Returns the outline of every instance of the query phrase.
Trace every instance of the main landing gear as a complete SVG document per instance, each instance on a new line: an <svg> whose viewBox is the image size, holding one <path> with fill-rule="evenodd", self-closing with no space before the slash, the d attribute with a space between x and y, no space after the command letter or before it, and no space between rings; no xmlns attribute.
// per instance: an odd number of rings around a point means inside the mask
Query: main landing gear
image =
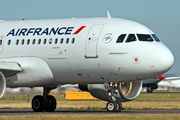
<svg viewBox="0 0 180 120"><path fill-rule="evenodd" d="M44 86L43 96L39 95L35 96L32 101L32 108L34 111L35 112L43 112L45 110L47 112L52 112L56 109L56 105L57 105L55 97L51 95L48 95L51 90L55 88L45 87Z"/></svg>
<svg viewBox="0 0 180 120"><path fill-rule="evenodd" d="M156 84L152 86L147 88L147 93L153 93L153 89L154 90L158 88L158 85Z"/></svg>
<svg viewBox="0 0 180 120"><path fill-rule="evenodd" d="M108 112L120 112L122 110L122 106L121 102L117 101L116 97L117 99L118 89L118 85L116 82L115 84L111 83L108 85L110 86L110 90L108 92L109 98L110 96L110 101L107 103L106 108Z"/></svg>
<svg viewBox="0 0 180 120"><path fill-rule="evenodd" d="M148 87L147 89L147 93L153 93L153 89Z"/></svg>

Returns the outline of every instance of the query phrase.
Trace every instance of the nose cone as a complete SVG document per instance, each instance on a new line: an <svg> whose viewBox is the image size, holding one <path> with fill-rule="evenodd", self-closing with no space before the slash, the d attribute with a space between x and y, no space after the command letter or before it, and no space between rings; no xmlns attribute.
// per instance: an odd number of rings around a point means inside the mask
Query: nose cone
<svg viewBox="0 0 180 120"><path fill-rule="evenodd" d="M149 55L149 62L152 69L154 73L161 74L162 74L168 71L172 66L174 62L174 57L170 50L166 47L165 46L161 46L161 47L152 50Z"/></svg>

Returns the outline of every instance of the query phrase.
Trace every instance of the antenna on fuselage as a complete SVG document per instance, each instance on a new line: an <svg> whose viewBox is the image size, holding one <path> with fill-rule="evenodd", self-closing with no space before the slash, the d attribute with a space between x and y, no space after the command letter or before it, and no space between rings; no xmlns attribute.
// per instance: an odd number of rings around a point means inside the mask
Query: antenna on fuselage
<svg viewBox="0 0 180 120"><path fill-rule="evenodd" d="M108 10L107 13L108 19L111 19L111 16Z"/></svg>

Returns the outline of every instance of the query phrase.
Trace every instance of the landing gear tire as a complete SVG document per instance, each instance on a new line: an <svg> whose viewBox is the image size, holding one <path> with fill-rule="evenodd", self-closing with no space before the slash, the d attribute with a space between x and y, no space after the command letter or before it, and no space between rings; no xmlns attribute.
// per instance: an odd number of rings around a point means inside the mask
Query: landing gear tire
<svg viewBox="0 0 180 120"><path fill-rule="evenodd" d="M147 93L153 93L153 89L149 88L147 88Z"/></svg>
<svg viewBox="0 0 180 120"><path fill-rule="evenodd" d="M155 89L149 88L147 88L147 93L153 93L153 90Z"/></svg>
<svg viewBox="0 0 180 120"><path fill-rule="evenodd" d="M121 102L117 102L117 108L116 112L121 112L122 108L122 106Z"/></svg>
<svg viewBox="0 0 180 120"><path fill-rule="evenodd" d="M113 112L117 111L117 103L113 101L111 101L107 103L106 107L108 112Z"/></svg>
<svg viewBox="0 0 180 120"><path fill-rule="evenodd" d="M147 93L150 93L150 89L148 87L147 89Z"/></svg>
<svg viewBox="0 0 180 120"><path fill-rule="evenodd" d="M45 110L47 112L52 112L56 109L56 105L57 105L55 97L51 95L48 95L47 98Z"/></svg>
<svg viewBox="0 0 180 120"><path fill-rule="evenodd" d="M31 103L32 107L32 110L33 108L34 112L43 112L45 108L46 104L46 102L43 96L38 95L34 97L32 101L32 105Z"/></svg>
<svg viewBox="0 0 180 120"><path fill-rule="evenodd" d="M153 93L153 89L150 89L150 93Z"/></svg>

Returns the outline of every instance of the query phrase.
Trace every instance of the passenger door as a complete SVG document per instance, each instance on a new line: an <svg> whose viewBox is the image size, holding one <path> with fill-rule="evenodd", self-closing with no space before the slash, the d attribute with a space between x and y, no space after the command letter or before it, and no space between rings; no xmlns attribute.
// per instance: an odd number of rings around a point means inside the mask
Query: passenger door
<svg viewBox="0 0 180 120"><path fill-rule="evenodd" d="M5 38L4 36L0 36L0 53L4 52L3 51L3 45Z"/></svg>
<svg viewBox="0 0 180 120"><path fill-rule="evenodd" d="M95 24L97 25L93 25L90 30L86 40L85 54L86 53L85 57L88 58L96 58L98 57L97 52L97 44L99 37L99 36L104 25L102 24Z"/></svg>

